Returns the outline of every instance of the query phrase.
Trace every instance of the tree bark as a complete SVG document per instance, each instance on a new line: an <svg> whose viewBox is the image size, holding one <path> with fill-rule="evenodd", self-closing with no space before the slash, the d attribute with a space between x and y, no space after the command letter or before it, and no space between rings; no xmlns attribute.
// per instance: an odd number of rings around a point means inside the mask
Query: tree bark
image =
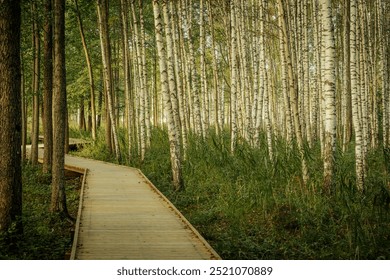
<svg viewBox="0 0 390 280"><path fill-rule="evenodd" d="M114 142L115 155L118 162L120 162L121 158L120 149L118 139L117 131L116 116L114 108L113 87L112 73L111 60L110 42L108 26L108 4L107 0L97 0L98 13L99 21L99 29L101 45L103 66L103 70L105 86L107 97L107 102L106 104L110 121L111 126L111 130Z"/></svg>
<svg viewBox="0 0 390 280"><path fill-rule="evenodd" d="M287 84L289 96L291 111L291 116L294 128L295 136L301 161L302 176L303 182L305 186L309 178L307 163L305 158L303 145L303 141L301 127L299 118L298 97L298 89L296 73L294 73L293 64L293 59L291 58L291 54L289 34L287 16L284 5L282 0L278 0L279 7L280 11L280 26L283 32L283 42L282 46L283 50L284 58L286 65Z"/></svg>
<svg viewBox="0 0 390 280"><path fill-rule="evenodd" d="M43 171L47 173L51 172L52 168L53 139L53 125L52 112L53 78L53 51L52 28L52 0L45 0L45 14L44 37L44 66L43 93L43 110L44 120L43 124L44 132L44 150L43 167Z"/></svg>
<svg viewBox="0 0 390 280"><path fill-rule="evenodd" d="M343 50L344 60L343 85L343 121L343 152L346 152L347 144L350 143L352 136L352 113L351 90L351 84L350 61L350 1L346 0L344 4L344 46Z"/></svg>
<svg viewBox="0 0 390 280"><path fill-rule="evenodd" d="M335 69L335 47L332 20L332 6L330 0L322 0L320 1L322 16L322 24L323 28L322 33L322 40L323 44L322 48L323 52L324 62L322 70L323 76L322 85L324 100L325 98L325 135L324 166L324 191L330 194L333 184L335 160L336 144L336 90L335 86L336 82Z"/></svg>
<svg viewBox="0 0 390 280"><path fill-rule="evenodd" d="M67 104L66 93L66 80L65 57L65 0L54 0L54 63L53 94L53 154L52 177L52 191L50 208L51 212L58 212L67 217L69 217L66 203L65 182L65 174L64 174L65 158L66 116L67 111L66 108Z"/></svg>
<svg viewBox="0 0 390 280"><path fill-rule="evenodd" d="M91 127L92 139L96 141L96 133L97 129L96 120L96 115L95 94L95 90L94 79L90 57L87 44L85 38L83 24L79 9L78 2L77 0L74 0L75 3L77 19L81 38L82 43L86 61L88 70L89 81L90 87L90 101L92 128Z"/></svg>
<svg viewBox="0 0 390 280"><path fill-rule="evenodd" d="M35 1L33 1L31 5L32 5L33 23L33 58L34 56L33 65L33 76L32 80L33 96L33 113L32 120L31 143L31 150L30 159L32 164L34 165L38 164L38 155L39 121L39 100L40 72L40 37L38 25L38 14Z"/></svg>
<svg viewBox="0 0 390 280"><path fill-rule="evenodd" d="M231 143L230 148L231 153L234 153L237 143L237 115L236 111L237 105L237 73L238 69L237 54L237 32L236 27L237 29L236 22L236 5L237 1L232 0L230 4L231 22L231 33L230 37L231 37L230 43L231 53L231 64L230 71L231 89L230 93L231 97L230 107L231 105L230 112L231 115L230 120L230 127L231 130L230 135L230 139Z"/></svg>
<svg viewBox="0 0 390 280"><path fill-rule="evenodd" d="M127 132L128 147L127 154L128 152L129 163L133 157L132 152L133 140L132 142L133 134L133 113L133 101L131 97L130 63L129 45L128 30L128 26L129 22L128 17L128 0L121 0L121 17L122 25L121 23L122 31L122 49L123 63L124 87L125 103L125 107L126 117L125 115Z"/></svg>
<svg viewBox="0 0 390 280"><path fill-rule="evenodd" d="M0 127L1 127L0 140L0 233L6 232L12 223L16 223L16 230L22 232L21 214L22 216L22 185L21 162L21 131L22 127L21 118L21 95L20 48L20 28L21 18L20 1L16 0L3 0L0 5Z"/></svg>
<svg viewBox="0 0 390 280"><path fill-rule="evenodd" d="M358 57L356 48L358 40L357 39L357 24L356 26L357 18L357 0L351 0L350 11L351 18L350 31L350 47L351 55L350 60L351 82L352 108L353 123L355 134L355 153L356 183L358 190L363 191L364 187L365 176L363 144L363 137L362 132L361 119L359 116L359 99L357 73L357 63Z"/></svg>
<svg viewBox="0 0 390 280"><path fill-rule="evenodd" d="M156 41L158 52L160 71L160 75L161 89L163 97L165 114L167 118L168 131L170 147L170 153L171 165L173 181L173 186L175 190L180 190L183 186L181 162L180 153L180 145L179 147L180 140L179 135L176 133L177 131L173 113L172 104L169 91L169 84L167 64L166 51L164 45L164 39L162 35L163 23L161 18L161 14L158 0L154 0L153 3L154 20ZM167 0L163 1L163 5L167 5L166 1Z"/></svg>

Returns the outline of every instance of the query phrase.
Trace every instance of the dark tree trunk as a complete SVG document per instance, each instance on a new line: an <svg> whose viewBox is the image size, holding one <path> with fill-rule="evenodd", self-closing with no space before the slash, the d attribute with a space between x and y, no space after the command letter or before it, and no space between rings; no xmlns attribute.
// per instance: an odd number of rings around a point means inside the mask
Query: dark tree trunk
<svg viewBox="0 0 390 280"><path fill-rule="evenodd" d="M25 90L25 73L23 63L23 59L21 55L21 65L20 63L21 71L21 109L22 131L21 135L22 147L22 161L26 161L27 159L27 106Z"/></svg>
<svg viewBox="0 0 390 280"><path fill-rule="evenodd" d="M12 223L16 222L17 230L21 231L22 227L19 217L22 215L22 190L21 167L21 132L22 128L21 119L21 85L20 52L20 2L16 0L4 0L0 2L0 127L1 127L0 140L0 232L6 232Z"/></svg>
<svg viewBox="0 0 390 280"><path fill-rule="evenodd" d="M81 97L79 109L79 129L82 130L86 130L85 113L84 101L84 97Z"/></svg>
<svg viewBox="0 0 390 280"><path fill-rule="evenodd" d="M52 168L53 139L52 111L52 97L53 75L53 64L52 57L53 53L52 30L52 0L45 0L45 14L44 37L44 69L43 76L44 74L43 85L43 114L44 142L45 148L44 148L43 171L46 172L51 172Z"/></svg>
<svg viewBox="0 0 390 280"><path fill-rule="evenodd" d="M33 95L33 114L32 121L31 144L31 155L30 159L32 164L38 164L38 151L39 129L39 102L40 72L40 37L38 23L38 14L35 1L32 2L33 26L33 77L32 81Z"/></svg>
<svg viewBox="0 0 390 280"><path fill-rule="evenodd" d="M113 73L112 68L111 49L109 31L108 18L109 14L108 13L109 9L107 0L97 0L97 6L101 47L102 54L103 70L103 75L106 94L106 108L108 112L111 128L106 127L107 135L109 131L112 134L114 145L116 159L120 162L121 158L117 132L117 127L115 109L115 101L114 96L115 96L113 84ZM108 145L108 139L106 139L107 143Z"/></svg>
<svg viewBox="0 0 390 280"><path fill-rule="evenodd" d="M50 210L53 212L60 212L66 216L69 216L66 205L65 182L64 166L65 162L65 153L66 121L67 121L66 114L66 89L65 50L65 0L54 0L54 58L53 101L53 155L52 178L52 188L51 205Z"/></svg>

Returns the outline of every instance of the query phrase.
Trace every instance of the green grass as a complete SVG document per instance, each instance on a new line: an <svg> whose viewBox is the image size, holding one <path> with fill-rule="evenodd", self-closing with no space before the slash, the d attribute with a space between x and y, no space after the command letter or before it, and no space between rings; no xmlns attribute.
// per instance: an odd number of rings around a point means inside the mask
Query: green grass
<svg viewBox="0 0 390 280"><path fill-rule="evenodd" d="M195 136L190 136L186 159L183 166L185 189L179 193L172 190L171 181L168 138L166 131L155 129L152 135L152 143L142 164L134 158L129 162L134 166L141 168L144 173L176 206L210 243L224 259L390 259L390 199L388 169L382 150L372 151L368 157L367 189L363 195L357 191L355 185L354 158L353 145L345 153L337 152L336 164L335 185L331 195L324 195L322 188L322 163L318 144L311 148L306 147L305 151L309 167L310 179L307 186L303 185L300 175L300 155L281 139L274 139L275 159L271 163L268 157L265 136L261 137L259 148L253 148L242 142L233 156L229 151L229 135L225 132L220 136L211 134L207 140L202 140ZM80 154L104 160L113 161L113 157L105 152L104 142L101 136L94 146L87 147ZM122 151L126 150L125 137L121 134Z"/></svg>
<svg viewBox="0 0 390 280"><path fill-rule="evenodd" d="M29 260L40 259L62 259L66 258L66 254L70 252L71 244L73 233L73 225L58 215L49 212L50 198L51 193L50 184L50 175L43 174L40 168L25 164L23 167L23 215L22 219L23 227L23 234L17 235L11 228L7 239L0 235L0 259L18 259ZM66 189L68 210L73 217L76 217L78 207L79 191L79 179L67 179Z"/></svg>

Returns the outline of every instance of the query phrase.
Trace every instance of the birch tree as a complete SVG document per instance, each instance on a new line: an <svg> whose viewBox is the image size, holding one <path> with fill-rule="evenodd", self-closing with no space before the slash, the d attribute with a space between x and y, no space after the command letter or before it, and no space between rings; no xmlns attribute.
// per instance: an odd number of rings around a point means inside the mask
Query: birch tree
<svg viewBox="0 0 390 280"><path fill-rule="evenodd" d="M237 144L237 111L236 113L237 105L237 74L238 68L237 70L238 65L237 58L237 41L236 18L236 6L237 0L232 0L230 3L231 28L230 33L231 31L230 39L231 37L230 46L231 57L230 59L231 63L230 70L231 87L230 94L230 107L231 105L230 112L231 116L230 117L230 138L231 144L230 149L232 153L234 152Z"/></svg>
<svg viewBox="0 0 390 280"><path fill-rule="evenodd" d="M352 135L352 114L351 91L350 54L350 0L346 0L344 4L344 45L343 50L344 60L343 83L343 100L342 98L343 106L343 150L345 153L347 144L350 142Z"/></svg>
<svg viewBox="0 0 390 280"><path fill-rule="evenodd" d="M168 69L167 51L165 47L165 41L163 35L163 22L161 18L160 5L158 0L153 0L154 21L156 41L158 53L161 90L163 98L165 115L167 119L168 131L170 147L170 156L173 181L173 186L175 190L180 190L183 186L182 172L180 152L180 136L177 132L178 130L175 121L170 91L170 84L174 84L174 80L170 80L174 74L171 70ZM165 27L166 32L165 35L166 39L169 40L168 36L172 36L169 32L169 20L167 17L167 0L162 0L162 7L164 11ZM171 65L172 61L168 63ZM169 54L172 51L168 51Z"/></svg>
<svg viewBox="0 0 390 280"><path fill-rule="evenodd" d="M352 111L353 123L355 135L355 155L356 159L355 163L356 169L356 184L358 189L362 191L364 188L365 175L363 143L363 138L362 131L361 120L359 116L359 95L358 91L357 70L357 62L358 58L357 51L357 22L357 0L351 0L350 5L350 13L351 17L350 26L350 51L351 55L350 60L351 82L352 106Z"/></svg>
<svg viewBox="0 0 390 280"><path fill-rule="evenodd" d="M324 60L324 64L322 66L323 77L322 82L323 95L325 100L325 139L324 162L324 189L326 193L329 193L332 187L333 183L335 161L336 143L336 100L335 85L336 81L334 59L335 61L335 49L333 29L332 18L332 6L330 0L321 0L320 3L321 8L322 30L322 48Z"/></svg>
<svg viewBox="0 0 390 280"><path fill-rule="evenodd" d="M291 117L293 124L293 129L295 133L295 138L300 156L301 162L302 178L305 185L309 178L307 163L304 155L303 140L299 116L298 103L298 89L296 73L294 73L293 66L293 60L291 57L290 40L289 36L288 21L283 1L278 0L279 16L279 23L282 33L281 44L283 59L286 66L284 77L285 88L287 92L290 103L291 113Z"/></svg>
<svg viewBox="0 0 390 280"><path fill-rule="evenodd" d="M261 0L260 15L260 32L261 36L260 43L260 68L262 84L261 87L261 94L263 94L264 110L264 120L266 131L267 136L268 152L270 160L273 161L273 153L272 136L270 116L269 109L269 96L270 94L268 86L268 76L267 72L266 53L266 37L264 25L266 19L264 11L266 10L266 2Z"/></svg>
<svg viewBox="0 0 390 280"><path fill-rule="evenodd" d="M133 136L133 100L131 94L131 72L130 60L129 39L128 35L129 31L128 24L129 26L128 11L128 0L121 0L121 17L122 25L121 23L122 31L122 48L123 66L124 84L125 106L125 115L127 132L128 148L128 154L129 162L133 156L132 152L133 142L132 140Z"/></svg>

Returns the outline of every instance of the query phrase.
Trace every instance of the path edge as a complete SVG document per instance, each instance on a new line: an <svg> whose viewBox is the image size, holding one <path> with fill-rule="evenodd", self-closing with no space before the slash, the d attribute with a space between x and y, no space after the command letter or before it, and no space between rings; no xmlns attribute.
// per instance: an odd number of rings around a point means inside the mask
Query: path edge
<svg viewBox="0 0 390 280"><path fill-rule="evenodd" d="M80 191L78 212L76 220L72 247L71 251L70 260L75 260L78 242L79 231L80 229L81 214L83 206L84 192L88 170L89 169L85 168L83 174L83 179Z"/></svg>
<svg viewBox="0 0 390 280"><path fill-rule="evenodd" d="M193 233L203 244L205 247L210 253L214 258L216 260L222 260L222 259L219 255L208 242L198 231L184 216L168 198L152 183L140 169L132 167L132 168L137 170L139 173L145 180L152 189L169 205L174 212Z"/></svg>

